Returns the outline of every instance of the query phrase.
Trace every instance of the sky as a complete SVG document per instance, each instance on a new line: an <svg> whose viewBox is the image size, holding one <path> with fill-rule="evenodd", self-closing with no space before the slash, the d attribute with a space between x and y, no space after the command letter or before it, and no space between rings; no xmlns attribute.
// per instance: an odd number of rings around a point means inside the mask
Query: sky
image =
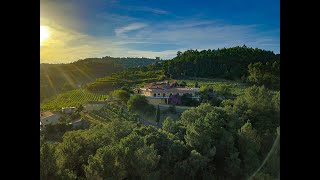
<svg viewBox="0 0 320 180"><path fill-rule="evenodd" d="M272 51L276 54L280 52L280 0L180 0L40 0L40 25L46 28L49 32L49 37L40 44L40 63L66 63L86 58L110 56L115 57L142 57L168 59L175 57L178 51L184 51L190 49L198 50L213 49L246 45L248 47L259 48Z"/></svg>

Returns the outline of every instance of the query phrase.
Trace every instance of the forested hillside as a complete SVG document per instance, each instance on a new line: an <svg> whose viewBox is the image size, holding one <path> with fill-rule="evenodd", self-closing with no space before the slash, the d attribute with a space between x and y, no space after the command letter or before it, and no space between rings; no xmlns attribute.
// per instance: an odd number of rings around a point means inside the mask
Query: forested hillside
<svg viewBox="0 0 320 180"><path fill-rule="evenodd" d="M246 46L241 47L237 46L239 47L225 48L214 50L209 49L209 50L198 51L196 50L188 50L184 52L178 52L176 57L171 60L163 62L164 69L170 74L172 78L185 77L195 77L216 78L218 77L230 79L239 79L243 76L247 76L247 69L249 64L258 62L262 62L262 63L275 61L280 59L280 55L276 55L272 52L256 48L255 49L246 47Z"/></svg>
<svg viewBox="0 0 320 180"><path fill-rule="evenodd" d="M61 92L67 91L78 88L82 85L94 81L98 78L104 77L110 75L115 72L131 67L140 66L151 64L156 62L156 59L140 58L120 58L105 57L101 58L90 58L82 60L67 64L40 64L40 102L47 98L60 93Z"/></svg>

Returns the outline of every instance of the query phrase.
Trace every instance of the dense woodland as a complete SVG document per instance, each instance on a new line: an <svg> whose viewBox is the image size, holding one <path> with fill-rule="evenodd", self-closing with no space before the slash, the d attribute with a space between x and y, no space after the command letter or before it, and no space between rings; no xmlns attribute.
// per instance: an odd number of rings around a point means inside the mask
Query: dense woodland
<svg viewBox="0 0 320 180"><path fill-rule="evenodd" d="M244 46L242 47L223 48L216 50L205 50L201 51L193 50L188 50L184 52L178 52L176 57L169 61L164 61L164 69L170 74L172 78L188 76L191 77L196 77L215 78L220 77L230 79L239 79L243 76L247 76L247 69L249 64L259 62L263 63L270 62L280 59L280 55L276 55L272 52L259 49L248 48Z"/></svg>
<svg viewBox="0 0 320 180"><path fill-rule="evenodd" d="M67 91L79 88L81 86L94 81L98 78L101 78L131 67L148 65L156 62L156 59L140 58L114 58L109 56L101 58L89 58L66 64L40 64L40 102L54 95Z"/></svg>
<svg viewBox="0 0 320 180"><path fill-rule="evenodd" d="M73 129L62 122L55 127L51 127L51 131L42 131L40 137L40 179L47 179L215 179L239 179L270 180L279 179L280 169L280 55L274 55L272 52L244 47L234 47L200 52L191 50L181 53L171 60L140 67L132 67L99 79L85 86L89 91L101 92L107 89L108 94L117 99L99 111L86 114L79 109L76 115L88 119L89 127L81 129ZM201 101L197 104L191 104L189 109L180 114L174 119L168 116L161 121L159 117L170 111L177 113L174 107L170 107L167 112L148 104L144 96L133 95L132 88L141 85L146 82L157 81L176 77L179 83L191 87L200 87ZM209 82L190 79L195 78L226 78L230 80L217 82L213 79ZM150 113L148 120L154 122L154 126L146 123L143 115ZM184 69L189 62L195 63L196 68ZM223 69L215 71L219 66Z"/></svg>

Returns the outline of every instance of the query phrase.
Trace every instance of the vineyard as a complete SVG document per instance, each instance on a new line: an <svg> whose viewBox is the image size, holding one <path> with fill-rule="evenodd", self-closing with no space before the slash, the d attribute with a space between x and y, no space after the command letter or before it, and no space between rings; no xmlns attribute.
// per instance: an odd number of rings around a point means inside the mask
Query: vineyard
<svg viewBox="0 0 320 180"><path fill-rule="evenodd" d="M61 110L62 107L67 107L76 106L82 104L82 105L88 102L89 101L102 101L108 98L108 95L104 94L96 93L92 93L86 90L80 89L76 89L78 90L74 90L63 93L53 97L40 104L40 109L43 110Z"/></svg>

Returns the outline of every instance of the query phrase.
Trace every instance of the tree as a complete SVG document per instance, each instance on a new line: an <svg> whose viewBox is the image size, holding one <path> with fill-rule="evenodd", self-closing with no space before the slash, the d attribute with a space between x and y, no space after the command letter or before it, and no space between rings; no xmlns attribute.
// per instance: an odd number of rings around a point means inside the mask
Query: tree
<svg viewBox="0 0 320 180"><path fill-rule="evenodd" d="M199 85L197 81L195 83L195 88L199 88Z"/></svg>
<svg viewBox="0 0 320 180"><path fill-rule="evenodd" d="M147 145L144 140L143 137L140 136L136 133L131 133L130 135L120 140L119 146L121 153L119 157L120 159L123 163L127 171L127 178L130 179L136 179L136 178L140 179L143 177L148 177L153 170L157 167L160 157L154 148L154 145Z"/></svg>
<svg viewBox="0 0 320 180"><path fill-rule="evenodd" d="M40 137L40 179L50 179L54 180L57 175L57 168L55 160L56 160L55 153L55 146L50 144L49 143L45 141L43 137Z"/></svg>
<svg viewBox="0 0 320 180"><path fill-rule="evenodd" d="M181 124L181 121L174 121L171 117L167 117L163 122L162 127L163 130L167 132L171 133L175 135L180 139L178 140L184 140L185 131L185 127Z"/></svg>
<svg viewBox="0 0 320 180"><path fill-rule="evenodd" d="M79 136L77 132L70 133L73 131L66 133L66 134L63 138L63 142L57 146L57 156L58 156L57 160L58 166L61 171L64 170L69 170L70 172L71 173L76 175L76 177L84 177L84 172L82 168L82 165L86 163L88 156L91 154L85 152L90 152L90 150L86 148L88 148L88 140L84 140L86 139L82 136Z"/></svg>
<svg viewBox="0 0 320 180"><path fill-rule="evenodd" d="M280 172L280 127L277 127L277 131L275 134L276 138L274 139L272 148L270 149L269 150L268 155L265 156L266 162L266 163L263 168L263 172L267 173L274 177L279 178Z"/></svg>
<svg viewBox="0 0 320 180"><path fill-rule="evenodd" d="M127 103L128 107L129 110L134 111L141 111L143 112L145 108L148 103L148 101L145 96L140 95L136 94L136 95L131 96Z"/></svg>
<svg viewBox="0 0 320 180"><path fill-rule="evenodd" d="M213 150L217 144L221 139L224 130L232 130L232 126L233 120L231 116L222 108L214 107L208 104L202 104L195 108L190 109L182 113L181 118L182 124L186 126L186 133L184 137L187 145L191 146L193 149L197 150L201 154L210 156Z"/></svg>
<svg viewBox="0 0 320 180"><path fill-rule="evenodd" d="M241 128L238 133L239 137L239 149L242 159L243 163L243 167L242 167L244 175L248 177L258 168L260 164L260 160L258 154L260 150L261 144L261 140L257 132L252 126L252 125L249 120L248 122L244 124Z"/></svg>
<svg viewBox="0 0 320 180"><path fill-rule="evenodd" d="M176 128L177 130L176 124L172 118L171 117L167 117L163 122L162 129L173 134L177 131Z"/></svg>
<svg viewBox="0 0 320 180"><path fill-rule="evenodd" d="M274 93L266 88L264 87L253 86L246 89L244 93L235 100L233 108L235 112L239 115L239 120L244 124L249 119L252 125L259 133L260 136L266 132L273 133L279 125L280 121L280 111L279 107L280 103L280 93Z"/></svg>
<svg viewBox="0 0 320 180"><path fill-rule="evenodd" d="M83 104L79 104L76 109L77 109L78 112L80 112L85 108L81 105Z"/></svg>
<svg viewBox="0 0 320 180"><path fill-rule="evenodd" d="M149 104L147 104L144 108L143 113L148 116L154 116L154 114L156 110L156 109L153 105Z"/></svg>
<svg viewBox="0 0 320 180"><path fill-rule="evenodd" d="M269 62L265 63L259 62L252 64L251 63L248 67L248 72L249 74L248 79L249 83L254 84L260 86L264 85L266 87L272 89L279 90L280 86L280 63L276 61L272 62L274 63Z"/></svg>
<svg viewBox="0 0 320 180"><path fill-rule="evenodd" d="M232 98L233 96L231 92L231 84L227 84L223 83L225 84L219 84L219 85L215 87L215 92L220 95L222 95L227 98Z"/></svg>
<svg viewBox="0 0 320 180"><path fill-rule="evenodd" d="M88 159L88 165L85 165L84 170L85 168L86 178L91 179L139 179L150 176L154 170L157 166L160 158L157 154L156 150L154 149L154 145L147 144L147 141L144 141L144 137L137 134L137 132L135 131L126 136L121 138L120 141L116 141L108 145L100 147L96 152L95 155L91 155Z"/></svg>
<svg viewBox="0 0 320 180"><path fill-rule="evenodd" d="M182 81L179 85L183 87L187 86L187 83L184 81Z"/></svg>
<svg viewBox="0 0 320 180"><path fill-rule="evenodd" d="M160 109L158 104L156 112L156 122L159 123L160 121Z"/></svg>
<svg viewBox="0 0 320 180"><path fill-rule="evenodd" d="M215 169L212 167L208 166L208 164L210 160L205 156L201 155L202 154L196 151L197 150L192 150L188 159L185 160L177 163L175 166L175 176L177 177L190 179L203 179L206 177L203 175L208 174L212 174L212 171Z"/></svg>
<svg viewBox="0 0 320 180"><path fill-rule="evenodd" d="M86 178L91 179L104 179L108 178L113 179L123 179L127 176L127 172L124 165L125 162L119 162L121 153L121 148L117 145L107 145L109 146L105 146L98 149L95 155L91 155L88 160L88 165L85 166Z"/></svg>
<svg viewBox="0 0 320 180"><path fill-rule="evenodd" d="M115 97L119 99L125 103L127 103L130 97L130 95L127 91L123 90L119 89L121 90L114 90L112 94L113 97Z"/></svg>
<svg viewBox="0 0 320 180"><path fill-rule="evenodd" d="M181 105L188 106L195 106L199 105L199 101L198 101L194 99L192 99L192 95L188 93L186 93L182 95L181 98Z"/></svg>
<svg viewBox="0 0 320 180"><path fill-rule="evenodd" d="M70 131L66 133L63 137L62 142L57 144L56 151L58 170L59 175L67 177L63 179L69 179L69 177L76 177L77 179L81 179L86 178L87 173L90 177L94 177L96 171L92 170L90 173L84 166L89 162L94 162L89 160L90 156L94 156L99 148L110 145L118 144L120 140L129 135L136 126L137 125L129 121L125 121L117 119L113 119L113 122L105 123L91 127L85 131L81 130L77 131ZM114 147L113 152L117 152ZM102 151L99 155L103 155ZM98 173L100 169L96 169Z"/></svg>

